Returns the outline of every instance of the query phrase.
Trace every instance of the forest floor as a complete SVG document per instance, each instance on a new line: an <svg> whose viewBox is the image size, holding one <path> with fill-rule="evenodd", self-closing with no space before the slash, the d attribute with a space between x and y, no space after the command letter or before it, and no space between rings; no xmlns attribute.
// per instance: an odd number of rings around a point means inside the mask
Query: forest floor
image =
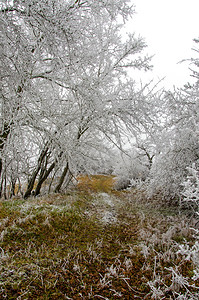
<svg viewBox="0 0 199 300"><path fill-rule="evenodd" d="M22 199L1 200L0 205L0 299L199 299L190 296L195 294L199 284L199 280L194 280L194 265L192 259L181 252L182 250L195 244L192 226L194 225L188 217L177 208L163 206L159 198L147 199L144 192L134 188L124 191L116 191L112 189L113 178L105 176L80 177L80 181L77 186L64 194L52 194L26 200Z"/></svg>

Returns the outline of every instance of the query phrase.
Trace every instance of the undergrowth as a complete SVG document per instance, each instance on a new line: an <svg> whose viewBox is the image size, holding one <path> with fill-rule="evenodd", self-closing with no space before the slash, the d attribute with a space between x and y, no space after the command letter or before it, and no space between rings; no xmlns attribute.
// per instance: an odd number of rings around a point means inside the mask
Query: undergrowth
<svg viewBox="0 0 199 300"><path fill-rule="evenodd" d="M133 189L126 192L113 190L113 177L97 176L81 178L78 187L65 194L50 195L26 200L20 199L0 201L0 299L160 299L197 299L197 295L198 279L194 279L194 261L179 250L194 245L195 241L186 216L181 215L172 208L165 209L157 208L157 203L147 201L143 192Z"/></svg>

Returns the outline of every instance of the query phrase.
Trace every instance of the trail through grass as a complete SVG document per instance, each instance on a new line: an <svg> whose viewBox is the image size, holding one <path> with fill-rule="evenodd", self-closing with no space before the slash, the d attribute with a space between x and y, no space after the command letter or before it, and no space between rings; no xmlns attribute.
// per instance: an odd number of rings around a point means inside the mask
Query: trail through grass
<svg viewBox="0 0 199 300"><path fill-rule="evenodd" d="M177 252L179 244L194 243L192 233L186 217L179 214L174 208L162 209L158 204L147 200L143 192L133 189L126 192L117 192L112 189L113 178L103 176L101 181L98 175L89 180L88 176L80 182L78 187L65 194L50 195L43 197L25 200L21 199L14 199L0 202L0 299L175 299L176 293L186 293L187 286L174 281L172 268L179 274L183 274L189 283L198 286L198 281L192 280L194 267L190 260L183 259L182 255ZM188 289L194 292L194 287Z"/></svg>

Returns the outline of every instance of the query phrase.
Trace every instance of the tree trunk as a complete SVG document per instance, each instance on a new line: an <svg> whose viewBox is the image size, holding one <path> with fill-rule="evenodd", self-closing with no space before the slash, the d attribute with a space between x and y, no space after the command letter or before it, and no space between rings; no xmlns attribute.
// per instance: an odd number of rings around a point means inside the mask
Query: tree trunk
<svg viewBox="0 0 199 300"><path fill-rule="evenodd" d="M69 169L68 162L67 163L64 169L60 178L59 182L55 188L54 192L57 193L59 193L63 183L66 175Z"/></svg>
<svg viewBox="0 0 199 300"><path fill-rule="evenodd" d="M1 134L0 135L0 151L2 151L4 147L5 142L7 139L10 132L11 126L11 124L4 123L3 128L3 130ZM2 163L2 158L0 158L0 176L1 176L3 164Z"/></svg>
<svg viewBox="0 0 199 300"><path fill-rule="evenodd" d="M18 176L17 180L18 178L18 188L16 194L17 195L20 193L23 198L23 193L21 184L20 179Z"/></svg>
<svg viewBox="0 0 199 300"><path fill-rule="evenodd" d="M7 181L6 174L5 172L4 181L4 198L7 199L7 192L6 194L7 190Z"/></svg>
<svg viewBox="0 0 199 300"><path fill-rule="evenodd" d="M41 168L42 164L43 161L47 154L48 150L47 143L45 147L42 151L38 159L38 162L37 167L33 173L29 181L27 189L24 195L24 199L28 198L30 196L33 189L36 178Z"/></svg>
<svg viewBox="0 0 199 300"><path fill-rule="evenodd" d="M3 175L1 179L0 190L0 199L2 197L3 185L3 179L4 181Z"/></svg>
<svg viewBox="0 0 199 300"><path fill-rule="evenodd" d="M47 171L45 166L44 171L39 179L37 186L35 190L35 196L39 195L40 193L41 187L43 183L48 177L49 175L55 167L57 162L58 162L58 159L55 159L55 160L51 165ZM62 158L61 157L63 154L63 150L58 156L58 158ZM47 164L47 161L46 162Z"/></svg>
<svg viewBox="0 0 199 300"><path fill-rule="evenodd" d="M46 169L46 171L41 178L40 178L35 190L35 196L39 195L40 193L41 188L43 183L48 177L50 173L51 173L54 168L56 163L54 161L49 168L47 171Z"/></svg>
<svg viewBox="0 0 199 300"><path fill-rule="evenodd" d="M12 196L15 196L15 189L16 183L16 179L12 179L11 182L11 187L10 194L10 198L12 198Z"/></svg>
<svg viewBox="0 0 199 300"><path fill-rule="evenodd" d="M57 171L56 169L50 181L50 183L48 189L48 195L51 191L51 187L54 180L55 176L57 172Z"/></svg>

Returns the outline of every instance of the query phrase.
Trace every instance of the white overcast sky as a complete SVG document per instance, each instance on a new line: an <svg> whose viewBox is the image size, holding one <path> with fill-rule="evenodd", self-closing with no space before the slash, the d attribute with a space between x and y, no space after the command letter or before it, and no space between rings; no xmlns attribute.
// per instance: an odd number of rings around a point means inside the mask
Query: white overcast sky
<svg viewBox="0 0 199 300"><path fill-rule="evenodd" d="M155 78L156 81L161 78L166 77L163 84L166 88L179 87L188 82L193 82L193 80L190 76L190 72L188 68L188 63L177 64L179 61L196 56L191 48L195 47L193 39L199 37L199 0L132 0L132 2L135 6L136 13L128 24L128 31L131 31L144 37L148 46L147 53L154 56L152 62L154 67L153 72L145 76L148 78Z"/></svg>

